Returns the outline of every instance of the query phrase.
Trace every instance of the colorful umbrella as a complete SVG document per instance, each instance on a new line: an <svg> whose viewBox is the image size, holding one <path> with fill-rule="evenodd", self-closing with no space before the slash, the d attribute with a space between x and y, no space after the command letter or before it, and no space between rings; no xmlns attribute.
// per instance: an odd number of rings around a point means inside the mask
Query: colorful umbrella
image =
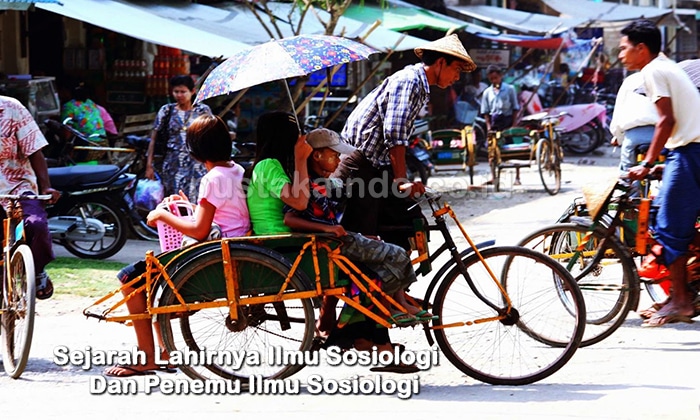
<svg viewBox="0 0 700 420"><path fill-rule="evenodd" d="M370 55L378 51L358 42L345 38L327 35L300 35L292 37L274 40L237 53L226 60L212 71L204 81L196 96L195 103L206 99L239 91L243 89L268 82L307 75L316 71L336 65L367 59ZM285 82L290 99L289 88Z"/></svg>
<svg viewBox="0 0 700 420"><path fill-rule="evenodd" d="M690 60L685 60L678 63L688 75L697 88L700 89L700 59L688 59Z"/></svg>

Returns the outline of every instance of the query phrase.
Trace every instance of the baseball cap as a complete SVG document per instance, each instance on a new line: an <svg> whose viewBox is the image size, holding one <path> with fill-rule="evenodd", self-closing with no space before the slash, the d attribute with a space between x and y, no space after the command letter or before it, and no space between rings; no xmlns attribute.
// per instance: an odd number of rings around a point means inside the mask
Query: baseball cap
<svg viewBox="0 0 700 420"><path fill-rule="evenodd" d="M342 141L338 133L335 132L326 128L317 128L307 134L306 142L314 149L329 148L341 154L349 154L355 151L355 147Z"/></svg>

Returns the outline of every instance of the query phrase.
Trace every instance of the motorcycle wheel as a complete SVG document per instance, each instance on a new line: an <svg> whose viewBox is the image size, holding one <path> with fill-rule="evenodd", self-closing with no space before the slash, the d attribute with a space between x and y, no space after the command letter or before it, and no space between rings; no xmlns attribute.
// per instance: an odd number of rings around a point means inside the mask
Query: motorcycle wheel
<svg viewBox="0 0 700 420"><path fill-rule="evenodd" d="M578 129L568 133L562 133L561 138L563 147L569 151L576 154L588 154L597 148L602 143L602 136L597 124L589 122Z"/></svg>
<svg viewBox="0 0 700 420"><path fill-rule="evenodd" d="M428 170L422 163L412 156L406 156L406 167L407 179L411 182L415 181L416 177L419 177L421 182L426 185L430 174Z"/></svg>
<svg viewBox="0 0 700 420"><path fill-rule="evenodd" d="M108 199L94 197L82 202L77 202L67 211L66 215L75 216L81 216L81 209L87 217L94 218L99 220L105 224L106 231L104 237L100 240L92 242L86 241L80 241L64 240L60 242L69 252L81 258L92 259L102 259L110 257L114 255L122 249L127 239L127 224L123 213L118 206Z"/></svg>

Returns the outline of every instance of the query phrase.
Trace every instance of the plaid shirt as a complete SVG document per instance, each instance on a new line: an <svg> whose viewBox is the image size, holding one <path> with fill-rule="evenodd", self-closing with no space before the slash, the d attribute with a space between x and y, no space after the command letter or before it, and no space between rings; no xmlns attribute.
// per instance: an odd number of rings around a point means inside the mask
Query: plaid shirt
<svg viewBox="0 0 700 420"><path fill-rule="evenodd" d="M377 168L390 164L389 149L395 146L408 146L408 139L414 129L414 122L419 112L429 100L429 86L423 63L410 65L389 77L362 100L348 118L342 133L345 140L363 152L365 156Z"/></svg>

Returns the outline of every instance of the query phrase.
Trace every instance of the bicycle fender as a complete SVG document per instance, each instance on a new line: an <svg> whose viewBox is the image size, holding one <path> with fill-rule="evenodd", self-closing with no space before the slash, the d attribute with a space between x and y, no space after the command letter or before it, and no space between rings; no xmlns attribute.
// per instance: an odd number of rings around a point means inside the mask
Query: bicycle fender
<svg viewBox="0 0 700 420"><path fill-rule="evenodd" d="M456 266L456 262L451 259L440 268L431 281L426 291L424 298L424 306L430 301L435 290L442 280L446 273ZM476 244L476 248L479 250L496 245L496 241L494 239L482 242ZM434 344L433 336L428 325L424 324L423 328L430 347ZM462 260L474 253L474 248L470 247L462 251L459 255ZM421 309L427 309L425 306Z"/></svg>

